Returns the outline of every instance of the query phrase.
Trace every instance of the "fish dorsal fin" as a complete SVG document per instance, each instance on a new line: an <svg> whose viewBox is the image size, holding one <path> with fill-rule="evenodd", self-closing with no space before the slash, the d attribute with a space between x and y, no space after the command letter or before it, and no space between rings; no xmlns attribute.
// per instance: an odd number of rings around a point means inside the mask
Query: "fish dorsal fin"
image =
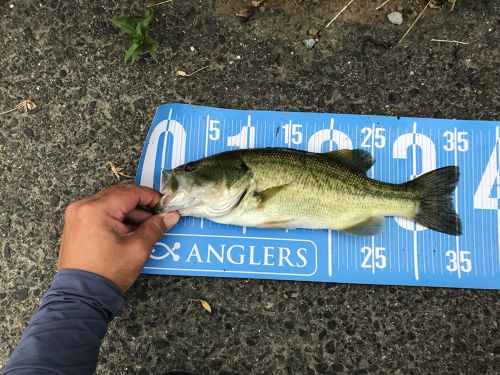
<svg viewBox="0 0 500 375"><path fill-rule="evenodd" d="M375 162L371 154L366 151L359 149L349 150L351 149L343 149L341 150L326 152L325 155L335 158L340 159L352 167L361 172L365 173L373 166Z"/></svg>
<svg viewBox="0 0 500 375"><path fill-rule="evenodd" d="M341 229L343 231L354 235L367 236L372 236L377 234L381 232L384 226L384 221L385 221L383 216L376 216L374 217L369 217L362 221L350 227Z"/></svg>

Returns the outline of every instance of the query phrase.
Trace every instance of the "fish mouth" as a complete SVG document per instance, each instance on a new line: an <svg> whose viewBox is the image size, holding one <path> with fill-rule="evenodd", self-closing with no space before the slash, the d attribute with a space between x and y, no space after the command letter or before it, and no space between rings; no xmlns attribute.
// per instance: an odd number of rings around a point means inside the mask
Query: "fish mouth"
<svg viewBox="0 0 500 375"><path fill-rule="evenodd" d="M162 196L157 206L160 212L164 212L181 211L181 210L192 206L196 199L192 197L189 197L188 191L179 191L179 190L172 194L167 194Z"/></svg>

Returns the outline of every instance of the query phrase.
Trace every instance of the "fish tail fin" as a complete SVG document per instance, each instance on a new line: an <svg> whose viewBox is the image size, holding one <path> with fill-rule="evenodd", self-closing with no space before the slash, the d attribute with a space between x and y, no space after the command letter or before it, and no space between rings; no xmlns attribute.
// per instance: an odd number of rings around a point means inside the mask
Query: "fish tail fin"
<svg viewBox="0 0 500 375"><path fill-rule="evenodd" d="M408 186L417 192L419 200L413 220L422 225L430 229L444 233L457 236L462 234L461 221L453 206L452 195L458 183L460 174L458 166L448 166L431 171L407 183Z"/></svg>

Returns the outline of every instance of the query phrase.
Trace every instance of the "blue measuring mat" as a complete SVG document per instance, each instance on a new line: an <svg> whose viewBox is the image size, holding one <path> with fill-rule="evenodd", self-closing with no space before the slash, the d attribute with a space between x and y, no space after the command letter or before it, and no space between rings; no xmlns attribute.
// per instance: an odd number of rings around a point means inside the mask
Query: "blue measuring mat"
<svg viewBox="0 0 500 375"><path fill-rule="evenodd" d="M228 150L242 148L285 147L318 152L357 148L369 151L377 162L368 172L369 177L392 183L403 183L433 169L450 165L458 165L462 174L454 198L454 204L463 222L463 235L456 237L436 232L404 219L387 217L384 232L372 237L358 237L335 231L299 229L294 230L264 229L217 224L206 219L185 217L157 243L142 272L152 274L271 279L330 282L495 289L500 288L500 122L335 114L232 110L180 104L164 104L158 108L149 131L137 170L136 183L160 190L161 169L171 169L186 162Z"/></svg>

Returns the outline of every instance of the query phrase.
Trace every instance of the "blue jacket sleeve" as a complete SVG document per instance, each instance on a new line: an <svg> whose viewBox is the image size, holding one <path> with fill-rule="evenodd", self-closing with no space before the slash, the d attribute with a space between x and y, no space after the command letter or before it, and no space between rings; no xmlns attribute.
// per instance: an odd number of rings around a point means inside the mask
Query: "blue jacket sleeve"
<svg viewBox="0 0 500 375"><path fill-rule="evenodd" d="M57 272L51 286L44 296L39 307L32 317L21 338L20 342L11 355L1 373L10 375L33 374L73 374L78 375L91 374L95 371L100 346L110 321L120 312L123 305L123 298L117 286L108 279L89 272L68 269Z"/></svg>

